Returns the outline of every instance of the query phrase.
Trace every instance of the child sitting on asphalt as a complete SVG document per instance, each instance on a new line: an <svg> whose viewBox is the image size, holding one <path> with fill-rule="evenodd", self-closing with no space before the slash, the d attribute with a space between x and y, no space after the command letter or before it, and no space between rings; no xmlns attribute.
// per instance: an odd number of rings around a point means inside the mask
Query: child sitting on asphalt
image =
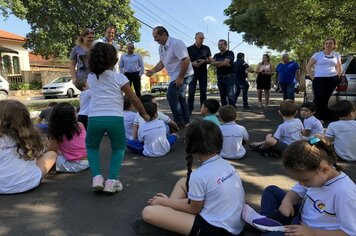
<svg viewBox="0 0 356 236"><path fill-rule="evenodd" d="M268 134L264 141L251 143L249 146L253 151L257 151L266 156L274 156L279 157L288 146L292 143L303 139L301 132L303 129L303 125L300 119L294 117L297 113L297 107L293 100L285 100L280 103L280 108L278 112L283 117L284 122L278 126L274 134Z"/></svg>
<svg viewBox="0 0 356 236"><path fill-rule="evenodd" d="M36 127L40 129L42 133L48 134L48 125L50 118L52 110L58 103L56 102L50 102L47 107L47 108L41 111L38 117L34 120L34 125L35 123Z"/></svg>
<svg viewBox="0 0 356 236"><path fill-rule="evenodd" d="M125 96L124 97L124 103L123 107L124 113L124 122L126 139L129 140L133 140L133 137L132 137L134 121L137 114L137 113L134 108L134 107L129 99Z"/></svg>
<svg viewBox="0 0 356 236"><path fill-rule="evenodd" d="M324 132L322 123L314 116L316 109L316 105L312 102L306 102L301 105L300 113L304 120L303 122L304 128L302 131L302 135L306 137L307 137L319 134L323 134Z"/></svg>
<svg viewBox="0 0 356 236"><path fill-rule="evenodd" d="M201 109L201 113L204 117L203 120L207 120L212 122L219 126L220 126L220 122L216 115L215 115L218 111L220 107L218 100L214 99L206 99L202 104Z"/></svg>
<svg viewBox="0 0 356 236"><path fill-rule="evenodd" d="M287 192L276 186L269 186L263 191L261 201L261 215L245 204L242 213L242 217L245 221L253 226L262 230L273 231L281 231L279 232L267 232L262 235L266 236L301 235L305 236L316 235L356 235L356 206L355 202L356 196L356 185L346 174L341 171L342 167L336 164L337 158L332 146L326 139L312 136L309 140L297 141L292 144L285 150L283 158L283 165L289 176L299 182Z"/></svg>
<svg viewBox="0 0 356 236"><path fill-rule="evenodd" d="M221 131L223 136L223 147L220 154L223 158L232 159L238 159L242 158L246 154L246 150L244 146L245 143L248 142L249 136L247 130L242 126L235 123L237 116L236 110L232 105L227 105L219 108L219 115L222 122L220 126Z"/></svg>
<svg viewBox="0 0 356 236"><path fill-rule="evenodd" d="M329 140L333 141L335 150L338 156L342 159L348 161L356 161L356 134L355 107L350 101L343 100L336 103L334 111L340 120L330 123L326 130L325 135Z"/></svg>
<svg viewBox="0 0 356 236"><path fill-rule="evenodd" d="M170 150L173 145L177 139L176 134L166 135L166 129L165 125L163 121L158 119L157 109L157 105L151 102L143 103L145 109L147 113L151 118L151 120L141 125L138 130L138 140L127 140L127 148L135 153L149 157L158 157L166 155Z"/></svg>
<svg viewBox="0 0 356 236"><path fill-rule="evenodd" d="M64 102L59 104L53 109L49 125L49 140L48 149L57 152L56 171L63 172L79 172L90 167L87 159L87 152L85 142L86 135L86 131L84 125L77 121L77 117L75 108L70 103Z"/></svg>
<svg viewBox="0 0 356 236"><path fill-rule="evenodd" d="M78 80L77 82L77 86L80 91L81 91L79 99L80 104L80 108L78 114L78 121L82 123L84 126L86 130L87 128L88 118L89 110L89 106L91 97L90 93L89 86L86 80Z"/></svg>
<svg viewBox="0 0 356 236"><path fill-rule="evenodd" d="M54 164L57 156L55 152L51 151L45 152L44 144L42 141L40 132L33 124L30 118L30 114L26 106L22 103L15 100L6 99L0 101L0 194L8 194L24 192L37 187L38 186Z"/></svg>
<svg viewBox="0 0 356 236"><path fill-rule="evenodd" d="M158 119L163 121L165 124L166 130L166 134L168 135L172 133L176 133L179 129L178 126L175 121L171 120L170 117L163 113L164 112L159 111L159 104L153 95L149 94L145 94L140 97L141 102L144 103L151 102L155 104L156 104L157 108ZM145 120L137 113L134 121L132 135L132 140L137 140L139 127L145 123Z"/></svg>

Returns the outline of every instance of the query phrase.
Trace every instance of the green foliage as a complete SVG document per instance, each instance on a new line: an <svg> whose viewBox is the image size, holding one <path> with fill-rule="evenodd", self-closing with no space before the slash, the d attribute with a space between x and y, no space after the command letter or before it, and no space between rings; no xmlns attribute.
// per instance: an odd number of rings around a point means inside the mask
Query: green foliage
<svg viewBox="0 0 356 236"><path fill-rule="evenodd" d="M300 60L308 58L315 52L321 49L324 39L328 37L334 37L338 40L339 47L338 51L342 53L356 50L356 33L355 29L356 21L356 16L354 11L356 8L356 1L352 0L281 0L277 1L267 0L257 0L253 1L245 0L233 0L230 6L225 10L225 14L230 17L224 22L229 26L231 31L235 31L239 33L243 33L243 39L248 43L260 46L265 45L270 48L279 51L294 51Z"/></svg>
<svg viewBox="0 0 356 236"><path fill-rule="evenodd" d="M217 76L216 67L214 66L209 66L208 69L208 81L212 83L216 83L217 81Z"/></svg>
<svg viewBox="0 0 356 236"><path fill-rule="evenodd" d="M30 82L29 87L30 90L40 90L42 87L42 83L43 82L34 80Z"/></svg>
<svg viewBox="0 0 356 236"><path fill-rule="evenodd" d="M42 83L39 81L33 81L30 83L16 83L10 82L9 85L10 90L38 90L42 88Z"/></svg>
<svg viewBox="0 0 356 236"><path fill-rule="evenodd" d="M34 102L28 105L27 106L30 112L31 111L37 111L42 110L47 108L49 103L54 102L59 102L55 100L49 100L45 102ZM75 99L75 100L66 101L73 105L73 106L78 107L80 106L79 101L79 99Z"/></svg>
<svg viewBox="0 0 356 236"><path fill-rule="evenodd" d="M96 31L96 38L101 37L104 33L105 29L108 25L112 25L116 26L117 40L120 44L126 44L126 42L137 42L140 36L138 31L141 24L133 17L133 10L129 7L130 0L114 0L110 1L100 0L95 1L91 0L86 1L78 0L71 0L67 1L57 0L38 0L34 1L20 0L0 0L0 13L6 16L10 12L21 19L27 20L31 27L31 32L26 36L28 40L26 46L34 51L34 53L39 54L45 57L64 58L68 58L71 49L75 44L75 39L79 36L80 30L90 27Z"/></svg>

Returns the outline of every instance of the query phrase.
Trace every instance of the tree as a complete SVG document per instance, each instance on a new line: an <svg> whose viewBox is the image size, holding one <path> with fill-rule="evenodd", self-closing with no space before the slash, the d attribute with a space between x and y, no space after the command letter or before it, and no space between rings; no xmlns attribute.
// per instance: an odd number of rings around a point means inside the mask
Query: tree
<svg viewBox="0 0 356 236"><path fill-rule="evenodd" d="M245 0L233 0L230 6L225 10L225 14L230 17L224 22L229 26L231 31L235 31L239 33L243 33L243 38L247 43L254 44L258 46L265 46L278 51L286 50L295 52L301 62L311 56L313 52L320 50L324 39L331 36L338 40L339 47L338 51L342 52L349 52L356 49L356 33L355 29L356 21L356 15L353 13L356 8L356 1L352 0L281 0L277 1L269 0L257 0L253 1Z"/></svg>
<svg viewBox="0 0 356 236"><path fill-rule="evenodd" d="M110 1L100 0L95 1L91 0L87 1L77 0L64 1L58 0L38 0L34 1L26 0L0 0L0 10L3 15L13 14L20 19L26 19L31 27L31 32L26 35L27 39L26 46L31 49L36 53L46 57L63 58L67 58L71 49L75 44L75 40L79 35L80 31L86 28L91 28L95 30L98 37L102 35L108 25L113 25L116 27L117 41L123 45L127 42L137 42L140 36L139 31L140 24L133 16L133 10L129 7L130 0L114 0Z"/></svg>

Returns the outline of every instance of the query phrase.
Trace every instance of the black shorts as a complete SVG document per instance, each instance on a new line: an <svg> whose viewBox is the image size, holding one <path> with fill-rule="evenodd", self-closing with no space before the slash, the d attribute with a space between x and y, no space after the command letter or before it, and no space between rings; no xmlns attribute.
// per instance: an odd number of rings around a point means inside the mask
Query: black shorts
<svg viewBox="0 0 356 236"><path fill-rule="evenodd" d="M287 144L277 139L277 142L275 146L274 145L272 149L277 150L281 155L288 146Z"/></svg>
<svg viewBox="0 0 356 236"><path fill-rule="evenodd" d="M233 236L233 234L232 234L225 229L223 228L214 226L210 224L203 218L202 218L199 213L195 218L193 226L189 236Z"/></svg>

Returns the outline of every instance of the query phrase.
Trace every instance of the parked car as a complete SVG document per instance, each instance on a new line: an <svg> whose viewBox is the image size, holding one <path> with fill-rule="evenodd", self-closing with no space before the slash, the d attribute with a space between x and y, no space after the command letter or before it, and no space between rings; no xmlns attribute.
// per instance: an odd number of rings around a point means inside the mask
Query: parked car
<svg viewBox="0 0 356 236"><path fill-rule="evenodd" d="M47 99L48 98L60 96L66 96L69 98L73 98L71 97L78 96L81 92L81 91L77 89L73 83L72 84L71 76L62 76L57 78L51 82L43 86L41 92L43 96Z"/></svg>
<svg viewBox="0 0 356 236"><path fill-rule="evenodd" d="M5 78L0 75L0 100L6 99L9 93L9 83Z"/></svg>
<svg viewBox="0 0 356 236"><path fill-rule="evenodd" d="M151 89L151 93L160 92L167 92L169 85L169 83L165 82L158 82L158 83L152 86Z"/></svg>

